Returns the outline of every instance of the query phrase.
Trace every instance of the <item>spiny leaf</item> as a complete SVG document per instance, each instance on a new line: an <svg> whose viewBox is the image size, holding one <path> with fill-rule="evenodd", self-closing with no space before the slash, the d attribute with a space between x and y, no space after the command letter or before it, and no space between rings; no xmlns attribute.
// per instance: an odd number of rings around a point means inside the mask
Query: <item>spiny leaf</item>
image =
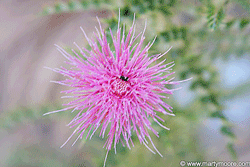
<svg viewBox="0 0 250 167"><path fill-rule="evenodd" d="M248 25L250 21L246 19L242 19L240 23L240 29L242 29Z"/></svg>
<svg viewBox="0 0 250 167"><path fill-rule="evenodd" d="M207 6L207 19L208 27L214 30L217 29L223 20L225 16L225 13L224 8L227 3L224 3L224 5L220 7L218 11L216 13L216 8L212 2L210 1L208 1Z"/></svg>
<svg viewBox="0 0 250 167"><path fill-rule="evenodd" d="M207 8L207 18L209 19L213 16L215 15L215 7L212 3L208 3Z"/></svg>
<svg viewBox="0 0 250 167"><path fill-rule="evenodd" d="M178 33L179 35L178 31L179 32L177 28L173 28L172 31L173 37L175 40L178 39Z"/></svg>
<svg viewBox="0 0 250 167"><path fill-rule="evenodd" d="M203 88L208 89L210 87L211 83L211 82L203 80L200 80L200 84Z"/></svg>
<svg viewBox="0 0 250 167"><path fill-rule="evenodd" d="M223 125L225 126L222 126L220 130L223 135L233 138L235 138L235 135L232 130L231 127L227 126Z"/></svg>
<svg viewBox="0 0 250 167"><path fill-rule="evenodd" d="M237 159L237 154L233 146L233 143L228 143L227 146L227 148L234 161L238 160Z"/></svg>
<svg viewBox="0 0 250 167"><path fill-rule="evenodd" d="M231 28L233 24L234 24L236 20L235 19L228 22L226 22L226 27L227 29Z"/></svg>
<svg viewBox="0 0 250 167"><path fill-rule="evenodd" d="M167 4L168 6L172 7L176 4L176 0L169 0Z"/></svg>
<svg viewBox="0 0 250 167"><path fill-rule="evenodd" d="M219 118L223 120L227 120L226 119L222 111L215 111L217 112L213 112L210 116L210 117L215 118Z"/></svg>
<svg viewBox="0 0 250 167"><path fill-rule="evenodd" d="M82 10L83 9L83 5L78 1L71 0L68 2L68 6L71 11Z"/></svg>
<svg viewBox="0 0 250 167"><path fill-rule="evenodd" d="M237 26L241 29L239 30L243 30L250 22L250 20L245 18L241 18L243 19L234 19L225 23L227 29L229 29L235 24L239 24Z"/></svg>
<svg viewBox="0 0 250 167"><path fill-rule="evenodd" d="M195 66L191 68L190 71L190 72L198 75L202 73L204 69L203 68L198 66ZM199 82L201 83L203 81L200 80Z"/></svg>
<svg viewBox="0 0 250 167"><path fill-rule="evenodd" d="M89 6L90 2L87 0L81 0L80 2L83 8L87 8Z"/></svg>
<svg viewBox="0 0 250 167"><path fill-rule="evenodd" d="M142 14L148 11L148 8L144 5L147 3L145 3L141 0L135 0L131 1L129 0L125 0L125 1L124 3L130 7L130 8L134 10L132 11L138 14L140 14L138 13Z"/></svg>
<svg viewBox="0 0 250 167"><path fill-rule="evenodd" d="M162 6L162 5L158 7L158 10L162 12L163 14L167 16L172 15L172 12L170 11L168 6Z"/></svg>
<svg viewBox="0 0 250 167"><path fill-rule="evenodd" d="M187 28L185 27L176 28L178 27L172 27L172 29L160 33L160 37L161 35L167 43L168 42L172 40L172 39L175 40L181 39L186 40L187 38Z"/></svg>
<svg viewBox="0 0 250 167"><path fill-rule="evenodd" d="M211 94L202 97L201 100L202 103L211 103L217 106L219 105L218 98L219 97L215 94L213 93L209 93Z"/></svg>
<svg viewBox="0 0 250 167"><path fill-rule="evenodd" d="M225 16L223 7L221 7L217 14L217 18L216 16L218 22L221 22L224 18Z"/></svg>
<svg viewBox="0 0 250 167"><path fill-rule="evenodd" d="M154 10L156 6L156 4L154 0L145 0L145 1L147 4L147 8L151 9L149 10Z"/></svg>
<svg viewBox="0 0 250 167"><path fill-rule="evenodd" d="M65 13L69 12L80 11L84 9L89 6L90 2L89 2L85 0L78 1L76 0L71 0L66 3L62 2L58 2L53 5L54 6L49 6L44 8L42 14L47 15L49 15L57 13ZM100 1L96 2L96 5L100 3L98 2Z"/></svg>
<svg viewBox="0 0 250 167"><path fill-rule="evenodd" d="M55 6L55 12L58 13L68 12L69 10L68 5L62 2L58 2L60 3L55 4L54 8Z"/></svg>
<svg viewBox="0 0 250 167"><path fill-rule="evenodd" d="M163 33L162 31L161 36L163 36L163 37L167 43L168 42L169 42L171 38L170 36L170 32L166 31L164 32Z"/></svg>
<svg viewBox="0 0 250 167"><path fill-rule="evenodd" d="M118 19L113 17L114 18L108 19L106 19L106 23L110 24L109 25L109 28L112 30L117 27L118 21Z"/></svg>
<svg viewBox="0 0 250 167"><path fill-rule="evenodd" d="M185 40L187 39L187 28L185 27L183 27L180 29L181 37L184 41Z"/></svg>
<svg viewBox="0 0 250 167"><path fill-rule="evenodd" d="M180 73L180 79L183 80L186 78L187 78L187 77L189 73L189 71L186 71L186 70Z"/></svg>
<svg viewBox="0 0 250 167"><path fill-rule="evenodd" d="M93 0L93 4L97 6L99 6L101 2L101 0Z"/></svg>
<svg viewBox="0 0 250 167"><path fill-rule="evenodd" d="M193 81L191 85L190 86L190 90L195 90L199 85L199 81Z"/></svg>
<svg viewBox="0 0 250 167"><path fill-rule="evenodd" d="M211 16L211 17L208 21L209 27L212 29L217 29L222 21L224 17L225 16L223 7L221 7L217 14L215 16Z"/></svg>

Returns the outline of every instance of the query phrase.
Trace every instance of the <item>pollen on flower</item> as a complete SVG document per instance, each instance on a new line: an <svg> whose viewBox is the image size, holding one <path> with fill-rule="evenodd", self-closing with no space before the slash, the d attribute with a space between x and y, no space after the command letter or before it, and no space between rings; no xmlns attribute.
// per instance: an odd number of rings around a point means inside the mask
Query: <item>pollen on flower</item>
<svg viewBox="0 0 250 167"><path fill-rule="evenodd" d="M130 91L131 90L130 83L122 79L118 78L117 78L111 82L111 90L113 94L120 98L121 98L127 95Z"/></svg>

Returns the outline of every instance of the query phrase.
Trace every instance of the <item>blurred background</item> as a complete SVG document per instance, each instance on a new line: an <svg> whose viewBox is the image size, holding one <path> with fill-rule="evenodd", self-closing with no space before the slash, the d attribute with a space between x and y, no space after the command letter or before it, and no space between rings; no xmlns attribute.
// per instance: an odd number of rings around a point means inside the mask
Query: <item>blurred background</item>
<svg viewBox="0 0 250 167"><path fill-rule="evenodd" d="M53 80L64 80L63 76L43 67L57 68L64 65L65 58L56 50L54 43L66 49L75 48L72 42L76 42L79 46L88 48L86 40L80 29L81 25L89 37L93 36L93 31L98 24L95 16L98 16L102 24L107 30L109 26L115 31L117 27L118 10L121 9L121 22L126 24L128 29L132 24L133 14L136 13L137 35L143 28L147 18L146 43L152 40L157 34L157 39L148 55L165 52L170 46L174 46L165 57L168 62L175 60L174 68L176 80L180 80L193 77L193 80L176 85L181 88L166 102L174 108L175 117L160 115L167 122L163 123L172 130L167 131L154 124L154 128L161 134L159 138L151 135L156 146L163 155L163 158L150 152L145 146L140 144L134 133L135 147L130 150L118 143L116 156L112 150L109 154L106 164L107 167L114 167L139 166L143 167L154 166L179 166L179 161L250 161L250 67L250 2L242 0L144 0L131 1L127 0L97 0L91 1L55 0L1 0L0 5L0 27L1 33L0 44L0 72L1 76L0 87L0 166L82 166L90 167L103 166L106 150L102 148L107 138L101 139L96 135L91 139L78 141L72 148L73 138L64 148L60 148L74 130L66 126L75 115L67 111L47 116L41 114L63 108L62 104L68 101L61 98L61 91L69 88L49 82Z"/></svg>

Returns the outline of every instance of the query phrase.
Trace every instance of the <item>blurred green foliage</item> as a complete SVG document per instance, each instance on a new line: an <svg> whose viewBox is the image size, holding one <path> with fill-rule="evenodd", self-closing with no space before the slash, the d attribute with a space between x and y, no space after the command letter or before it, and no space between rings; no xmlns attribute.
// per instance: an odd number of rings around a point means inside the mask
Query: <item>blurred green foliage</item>
<svg viewBox="0 0 250 167"><path fill-rule="evenodd" d="M154 125L154 128L159 131L160 137L159 139L153 137L157 148L163 153L164 157L154 156L141 145L139 143L138 139L134 137L135 148L131 150L120 145L117 146L117 156L111 151L107 160L107 166L138 166L178 166L181 160L200 161L204 161L204 154L205 150L201 150L197 140L199 121L205 118L220 119L222 123L220 131L228 140L227 148L234 161L237 157L233 144L236 137L232 130L232 126L223 112L224 107L222 104L223 99L228 98L232 98L238 91L227 92L221 88L218 70L213 63L218 59L228 60L229 55L234 55L241 57L249 53L249 49L250 37L245 32L250 23L249 18L239 17L228 14L229 6L249 4L243 1L226 1L214 0L186 1L182 3L176 0L137 0L133 1L127 0L120 1L108 0L96 0L92 1L88 0L71 0L65 3L58 1L55 5L44 8L41 14L44 15L59 14L67 12L80 12L91 9L105 9L117 13L101 21L108 24L106 31L109 34L109 26L113 31L117 28L119 8L121 13L121 22L125 21L131 24L133 20L133 14L136 13L136 19L138 20L147 18L149 24L145 43L152 40L153 36L157 34L157 38L149 54L162 53L170 46L174 46L167 56L168 61L174 60L176 65L175 69L177 78L182 79L193 77L191 81L190 88L195 94L195 98L187 106L182 107L173 100L166 101L173 106L176 117L172 118L163 115L159 115L166 121L165 126L172 128L169 132ZM9 129L14 127L25 120L33 120L38 119L41 115L47 111L51 111L53 107L44 108L40 107L39 111L32 109L21 108L7 115L4 121L1 121L1 127ZM99 154L103 153L101 158L92 153L90 159L86 159L94 166L102 166L104 157L104 148ZM95 136L91 143L98 141L100 146L103 140ZM55 162L51 159L51 164L61 166L60 162ZM38 161L35 166L47 166ZM15 157L27 156L17 153ZM78 167L80 164L70 164ZM246 89L250 84L245 84ZM70 49L66 49L73 54Z"/></svg>

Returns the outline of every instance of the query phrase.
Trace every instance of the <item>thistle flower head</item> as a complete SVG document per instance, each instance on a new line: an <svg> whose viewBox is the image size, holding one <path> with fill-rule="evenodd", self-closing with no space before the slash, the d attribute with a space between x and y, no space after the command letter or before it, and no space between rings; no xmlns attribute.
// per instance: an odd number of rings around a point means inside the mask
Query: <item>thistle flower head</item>
<svg viewBox="0 0 250 167"><path fill-rule="evenodd" d="M168 128L162 125L159 121L165 121L158 116L159 113L172 115L172 107L163 101L167 94L172 94L173 90L166 89L165 85L170 84L177 84L180 82L172 82L173 78L167 78L175 72L170 72L173 66L173 62L166 64L164 62L156 63L156 61L165 55L168 51L162 54L154 55L150 57L148 52L154 41L143 47L145 29L135 37L135 26L134 21L126 36L119 25L115 36L110 29L112 39L112 43L108 43L107 36L98 19L100 29L94 33L95 39L89 39L83 29L82 30L92 50L81 48L75 44L79 50L80 54L74 51L74 56L68 53L58 45L57 48L67 60L67 63L73 67L69 69L62 68L53 70L67 77L65 80L55 82L73 88L63 92L67 94L71 93L73 99L70 103L66 104L68 107L61 110L53 111L45 114L48 114L71 109L78 112L74 119L69 123L70 127L75 127L75 131L62 146L64 146L75 133L79 134L77 140L82 137L85 132L90 139L99 127L100 131L99 136L104 137L107 133L107 139L104 145L108 152L113 146L116 150L116 145L120 142L130 148L133 143L131 136L136 134L141 144L144 144L151 152L156 153L148 147L147 139L151 142L156 152L160 154L153 143L150 136L149 131L151 131L158 137L158 133L151 126L150 118L162 127L168 130ZM139 39L139 42L135 44L135 39ZM114 50L110 49L113 44ZM111 128L107 128L109 124Z"/></svg>

